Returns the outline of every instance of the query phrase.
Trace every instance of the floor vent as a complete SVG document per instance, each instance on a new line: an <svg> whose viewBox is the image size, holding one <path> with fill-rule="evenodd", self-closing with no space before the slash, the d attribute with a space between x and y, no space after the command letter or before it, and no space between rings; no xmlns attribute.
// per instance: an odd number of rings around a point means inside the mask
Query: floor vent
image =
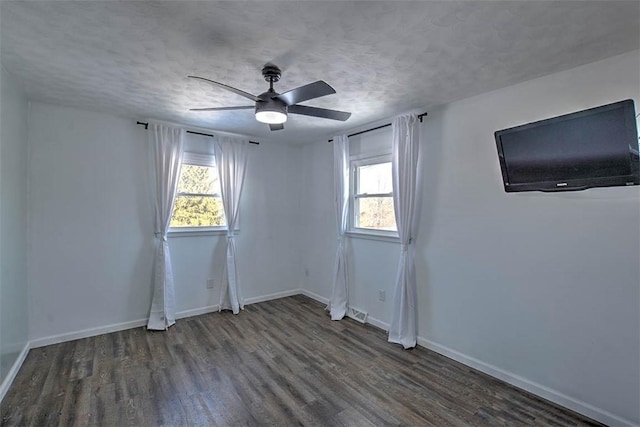
<svg viewBox="0 0 640 427"><path fill-rule="evenodd" d="M368 315L367 313L355 308L350 307L349 306L347 316L361 323L366 323L366 320Z"/></svg>

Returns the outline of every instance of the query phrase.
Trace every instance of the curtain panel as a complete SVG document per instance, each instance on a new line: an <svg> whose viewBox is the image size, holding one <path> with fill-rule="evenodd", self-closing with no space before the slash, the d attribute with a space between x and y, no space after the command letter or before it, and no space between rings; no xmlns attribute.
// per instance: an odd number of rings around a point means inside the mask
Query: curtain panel
<svg viewBox="0 0 640 427"><path fill-rule="evenodd" d="M421 183L419 171L420 151L416 115L404 115L394 119L392 125L392 173L394 200L394 208L401 247L399 264L394 293L391 322L387 341L403 345L405 349L415 347L417 339L417 293L414 255L415 249L415 239L417 231L419 202L421 191Z"/></svg>
<svg viewBox="0 0 640 427"><path fill-rule="evenodd" d="M154 258L153 289L153 296L147 328L154 330L165 330L175 323L175 308L174 283L169 246L167 240L167 233L169 228L180 171L184 148L185 130L160 124L149 123L148 142L152 159L151 163L153 191L155 210L155 235L158 240Z"/></svg>
<svg viewBox="0 0 640 427"><path fill-rule="evenodd" d="M330 301L328 307L332 320L340 320L346 315L348 300L348 289L349 289L347 264L348 260L345 244L345 237L348 225L349 171L349 141L347 135L340 135L333 138L333 157L334 187L334 206L336 213L337 225L338 243L335 261L333 287Z"/></svg>
<svg viewBox="0 0 640 427"><path fill-rule="evenodd" d="M215 138L214 149L221 187L221 196L227 224L227 245L225 271L224 278L226 285L220 296L220 309L231 309L235 315L244 307L244 300L242 296L240 284L238 279L236 261L235 228L236 230L240 202L246 170L248 155L248 147L249 141L245 139L223 136Z"/></svg>

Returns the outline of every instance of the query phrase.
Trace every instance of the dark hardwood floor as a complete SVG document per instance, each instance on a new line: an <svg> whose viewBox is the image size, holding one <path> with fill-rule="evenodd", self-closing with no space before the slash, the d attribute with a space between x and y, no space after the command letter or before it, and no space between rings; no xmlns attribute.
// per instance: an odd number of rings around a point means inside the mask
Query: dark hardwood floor
<svg viewBox="0 0 640 427"><path fill-rule="evenodd" d="M65 426L78 425L125 426L300 425L378 426L383 425L441 426L450 425L598 425L592 421L423 348L406 351L387 342L384 331L348 319L332 323L320 304L301 295L247 306L237 317L225 311L180 320L166 332L148 332L143 327L31 350L1 406L2 425Z"/></svg>

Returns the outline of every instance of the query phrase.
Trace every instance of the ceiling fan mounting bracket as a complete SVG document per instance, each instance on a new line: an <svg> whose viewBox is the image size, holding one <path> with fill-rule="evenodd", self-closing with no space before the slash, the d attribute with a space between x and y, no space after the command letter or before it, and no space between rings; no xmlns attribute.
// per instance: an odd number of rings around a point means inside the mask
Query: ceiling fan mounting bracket
<svg viewBox="0 0 640 427"><path fill-rule="evenodd" d="M262 70L262 74L264 78L267 82L274 82L274 83L279 81L282 73L280 69L276 66L272 64L268 64L264 66Z"/></svg>

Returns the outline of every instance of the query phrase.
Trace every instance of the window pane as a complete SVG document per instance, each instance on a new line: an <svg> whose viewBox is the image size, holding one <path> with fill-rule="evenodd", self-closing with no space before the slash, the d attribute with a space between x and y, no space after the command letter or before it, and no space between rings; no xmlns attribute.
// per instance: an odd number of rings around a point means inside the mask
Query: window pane
<svg viewBox="0 0 640 427"><path fill-rule="evenodd" d="M362 228L368 228L380 230L397 231L392 197L372 197L368 198L359 198L356 204L356 213L357 227Z"/></svg>
<svg viewBox="0 0 640 427"><path fill-rule="evenodd" d="M358 187L356 192L359 194L369 194L392 193L392 166L391 162L384 162L386 163L381 163L363 166L358 167L358 175L357 179Z"/></svg>
<svg viewBox="0 0 640 427"><path fill-rule="evenodd" d="M177 189L178 193L211 194L220 194L220 185L216 168L209 166L199 166L186 164L182 164L181 173Z"/></svg>
<svg viewBox="0 0 640 427"><path fill-rule="evenodd" d="M175 202L173 214L170 223L170 227L187 227L210 226L225 226L226 222L221 197L191 196L177 196Z"/></svg>

